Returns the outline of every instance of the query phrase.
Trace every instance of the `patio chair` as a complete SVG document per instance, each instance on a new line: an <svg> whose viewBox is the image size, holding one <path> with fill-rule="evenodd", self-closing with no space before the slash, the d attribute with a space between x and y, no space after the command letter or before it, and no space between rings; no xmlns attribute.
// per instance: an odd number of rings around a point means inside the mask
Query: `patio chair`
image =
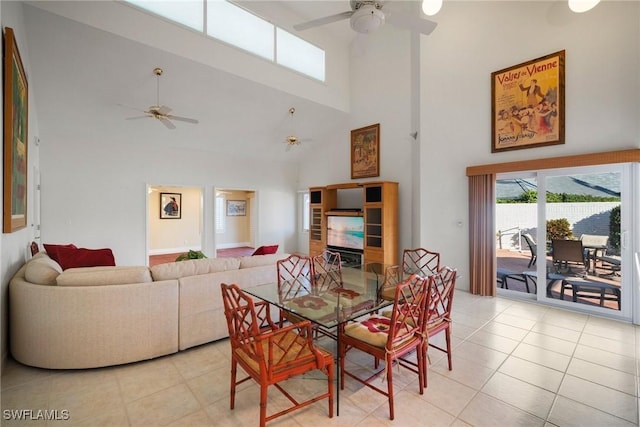
<svg viewBox="0 0 640 427"><path fill-rule="evenodd" d="M552 256L553 264L557 274L563 268L567 269L566 273L576 275L585 276L589 266L588 262L585 258L585 254L582 242L581 240L574 240L552 239ZM584 273L576 274L572 267L577 266L585 269Z"/></svg>
<svg viewBox="0 0 640 427"><path fill-rule="evenodd" d="M523 234L522 233L522 237L525 241L529 249L531 258L528 264L529 269L532 265L536 265L537 259L537 245L535 241L531 235L527 233Z"/></svg>
<svg viewBox="0 0 640 427"><path fill-rule="evenodd" d="M221 288L231 347L231 365L230 408L234 410L236 386L250 379L256 380L260 388L260 411L259 426L264 427L266 422L323 399L328 399L329 418L333 418L334 380L334 361L331 353L313 344L310 321L304 321L280 328L271 320L269 313L269 304L262 301L256 303L236 285L221 284ZM292 377L301 375L314 370L319 370L327 376L327 391L300 402L282 387L279 383ZM275 413L267 416L268 387L274 385L294 405ZM237 368L238 364L246 372L247 376L237 381Z"/></svg>

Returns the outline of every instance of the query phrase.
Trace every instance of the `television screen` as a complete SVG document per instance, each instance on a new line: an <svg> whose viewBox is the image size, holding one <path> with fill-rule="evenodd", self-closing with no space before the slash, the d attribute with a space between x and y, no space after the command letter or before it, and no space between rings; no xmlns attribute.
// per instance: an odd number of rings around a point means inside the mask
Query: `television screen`
<svg viewBox="0 0 640 427"><path fill-rule="evenodd" d="M364 249L364 221L363 217L339 216L328 216L327 231L327 245L339 248L354 249L360 251Z"/></svg>

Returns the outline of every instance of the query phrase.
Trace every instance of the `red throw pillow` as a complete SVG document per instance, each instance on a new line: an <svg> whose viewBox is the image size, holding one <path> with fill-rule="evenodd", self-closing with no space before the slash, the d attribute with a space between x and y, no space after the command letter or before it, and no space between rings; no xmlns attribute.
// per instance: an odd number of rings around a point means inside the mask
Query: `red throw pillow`
<svg viewBox="0 0 640 427"><path fill-rule="evenodd" d="M253 254L251 255L263 255L274 254L277 252L279 245L271 245L269 246L261 246L255 250Z"/></svg>
<svg viewBox="0 0 640 427"><path fill-rule="evenodd" d="M77 249L77 247L73 244L62 245L56 244L43 244L48 255L48 256L59 264L60 264L59 256L58 253L58 249L60 248L64 248Z"/></svg>
<svg viewBox="0 0 640 427"><path fill-rule="evenodd" d="M98 249L74 248L58 248L58 255L60 259L59 263L63 270L71 268L102 266L115 266L115 260L112 252L110 248Z"/></svg>

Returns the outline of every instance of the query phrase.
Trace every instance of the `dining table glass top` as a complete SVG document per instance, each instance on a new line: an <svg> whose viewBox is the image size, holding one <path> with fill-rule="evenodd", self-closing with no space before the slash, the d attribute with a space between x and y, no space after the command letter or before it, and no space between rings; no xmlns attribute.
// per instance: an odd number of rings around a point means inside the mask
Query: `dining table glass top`
<svg viewBox="0 0 640 427"><path fill-rule="evenodd" d="M243 291L255 297L268 302L285 311L296 315L328 329L343 323L393 304L393 301L379 299L379 289L384 278L378 271L363 266L363 268L342 267L342 282L329 287L313 286L299 286L295 294L280 292L278 283L272 283L244 288ZM281 289L288 288L281 285Z"/></svg>

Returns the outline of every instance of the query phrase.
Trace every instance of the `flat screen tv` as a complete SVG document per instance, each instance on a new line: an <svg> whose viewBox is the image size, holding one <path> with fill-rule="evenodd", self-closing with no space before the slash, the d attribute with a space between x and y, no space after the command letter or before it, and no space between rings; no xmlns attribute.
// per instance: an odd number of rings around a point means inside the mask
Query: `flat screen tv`
<svg viewBox="0 0 640 427"><path fill-rule="evenodd" d="M364 218L360 216L328 216L327 229L327 246L342 249L348 249L358 251L363 251L364 247Z"/></svg>

